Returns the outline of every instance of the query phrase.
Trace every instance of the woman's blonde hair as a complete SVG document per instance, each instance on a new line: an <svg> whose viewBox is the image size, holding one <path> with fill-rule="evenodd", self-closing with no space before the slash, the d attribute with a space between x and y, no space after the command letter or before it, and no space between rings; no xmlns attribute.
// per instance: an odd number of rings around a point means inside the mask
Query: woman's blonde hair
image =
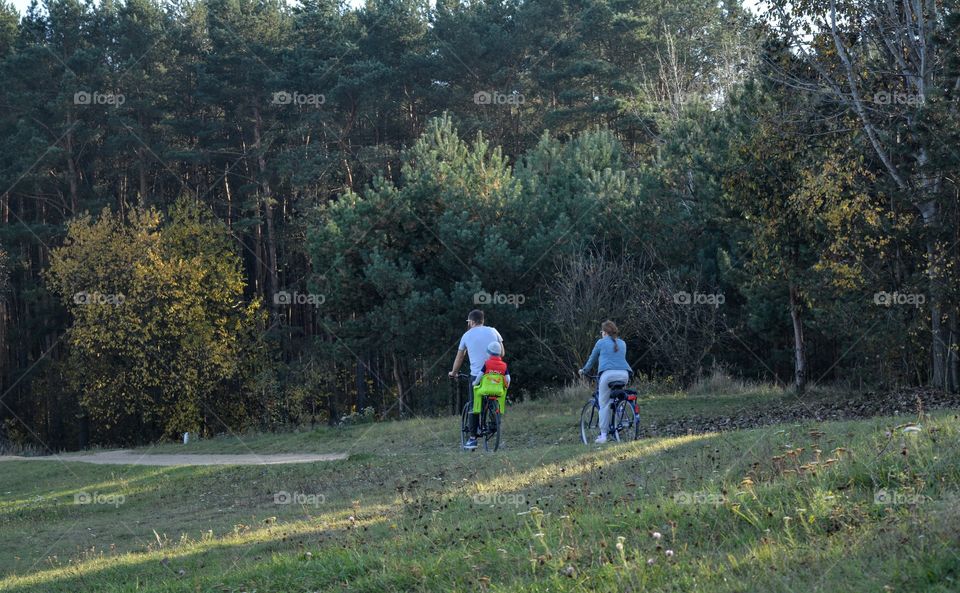
<svg viewBox="0 0 960 593"><path fill-rule="evenodd" d="M614 351L618 351L618 344L617 340L618 334L618 328L616 324L611 320L607 320L602 323L601 327L604 332L611 338L614 344Z"/></svg>

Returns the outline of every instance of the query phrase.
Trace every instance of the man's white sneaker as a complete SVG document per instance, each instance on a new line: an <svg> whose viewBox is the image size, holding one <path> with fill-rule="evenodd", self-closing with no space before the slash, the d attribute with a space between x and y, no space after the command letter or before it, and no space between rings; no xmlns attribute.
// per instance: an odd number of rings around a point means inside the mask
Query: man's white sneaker
<svg viewBox="0 0 960 593"><path fill-rule="evenodd" d="M596 444L602 444L607 442L607 436L602 434L596 438L595 441Z"/></svg>

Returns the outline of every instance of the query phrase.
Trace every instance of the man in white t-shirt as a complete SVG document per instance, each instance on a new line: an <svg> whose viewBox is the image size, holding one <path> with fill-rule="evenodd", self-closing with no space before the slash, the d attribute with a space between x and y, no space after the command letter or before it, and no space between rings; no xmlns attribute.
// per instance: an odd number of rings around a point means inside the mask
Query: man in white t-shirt
<svg viewBox="0 0 960 593"><path fill-rule="evenodd" d="M471 384L475 383L482 373L484 364L489 357L487 347L493 342L498 342L500 346L501 356L505 355L502 337L495 328L484 325L484 315L483 311L475 309L468 314L467 322L468 330L462 335L454 364L449 376L456 377L462 364L465 355L469 357L470 363ZM464 447L470 449L476 448L476 432L479 414L472 414L470 420L471 437Z"/></svg>

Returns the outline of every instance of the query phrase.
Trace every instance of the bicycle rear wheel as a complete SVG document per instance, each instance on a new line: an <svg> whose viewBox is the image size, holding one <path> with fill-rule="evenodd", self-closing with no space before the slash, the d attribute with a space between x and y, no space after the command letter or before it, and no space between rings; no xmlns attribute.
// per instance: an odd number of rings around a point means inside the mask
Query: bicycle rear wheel
<svg viewBox="0 0 960 593"><path fill-rule="evenodd" d="M580 417L580 431L581 439L584 444L592 444L600 434L599 419L599 409L597 408L593 399L591 399L583 406Z"/></svg>
<svg viewBox="0 0 960 593"><path fill-rule="evenodd" d="M501 422L502 416L499 411L499 405L497 401L493 400L488 400L484 406L480 421L481 419L483 429L484 447L486 451L497 451L500 445L501 439Z"/></svg>
<svg viewBox="0 0 960 593"><path fill-rule="evenodd" d="M613 431L617 441L623 441L636 440L639 435L639 422L635 415L633 403L625 399L618 402L614 411Z"/></svg>

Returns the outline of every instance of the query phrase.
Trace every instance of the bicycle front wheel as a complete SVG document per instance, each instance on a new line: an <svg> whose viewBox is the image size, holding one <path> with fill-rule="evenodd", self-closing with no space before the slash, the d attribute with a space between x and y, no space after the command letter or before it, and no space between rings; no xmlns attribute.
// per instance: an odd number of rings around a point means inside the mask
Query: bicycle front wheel
<svg viewBox="0 0 960 593"><path fill-rule="evenodd" d="M486 451L497 451L500 445L501 439L501 426L502 416L499 411L499 405L497 401L489 401L485 405L480 419L483 427L484 443L484 447Z"/></svg>
<svg viewBox="0 0 960 593"><path fill-rule="evenodd" d="M599 410L592 399L583 406L580 417L580 431L581 439L584 444L592 444L600 434L599 417Z"/></svg>
<svg viewBox="0 0 960 593"><path fill-rule="evenodd" d="M470 438L470 430L469 426L470 416L472 413L472 403L468 402L463 408L461 420L461 449L466 445L466 441Z"/></svg>

